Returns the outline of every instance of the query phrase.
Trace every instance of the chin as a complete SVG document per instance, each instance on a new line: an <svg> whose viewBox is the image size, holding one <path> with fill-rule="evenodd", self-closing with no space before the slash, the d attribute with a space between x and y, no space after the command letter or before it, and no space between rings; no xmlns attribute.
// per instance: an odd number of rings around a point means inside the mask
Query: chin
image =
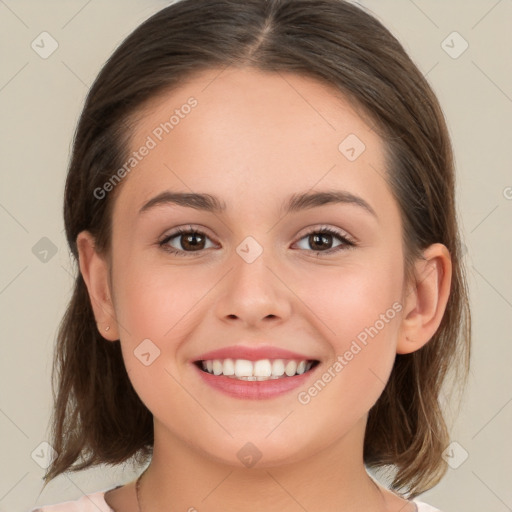
<svg viewBox="0 0 512 512"><path fill-rule="evenodd" d="M207 456L219 463L239 468L256 469L262 469L276 467L295 463L316 453L323 448L318 442L319 436L312 436L313 443L309 440L296 438L284 429L278 434L278 430L266 429L264 434L252 430L247 428L245 435L233 435L233 438L225 436L222 440L216 439L202 449ZM300 435L305 435L305 431L300 431Z"/></svg>

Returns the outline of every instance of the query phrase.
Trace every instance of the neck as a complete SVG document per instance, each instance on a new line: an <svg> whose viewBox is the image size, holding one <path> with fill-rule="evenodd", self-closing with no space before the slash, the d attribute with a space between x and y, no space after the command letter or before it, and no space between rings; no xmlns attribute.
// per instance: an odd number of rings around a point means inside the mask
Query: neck
<svg viewBox="0 0 512 512"><path fill-rule="evenodd" d="M259 465L249 468L222 463L201 453L174 437L170 432L155 421L155 441L152 460L143 478L141 501L143 512L151 512L155 510L207 510L211 512L225 511L228 504L231 510L279 512L297 511L301 509L343 512L382 511L387 510L386 502L390 499L366 472L362 458L364 427L363 422L336 443L320 452L311 454L293 463L274 465ZM414 509L406 506L403 512ZM402 506L408 502L400 499Z"/></svg>

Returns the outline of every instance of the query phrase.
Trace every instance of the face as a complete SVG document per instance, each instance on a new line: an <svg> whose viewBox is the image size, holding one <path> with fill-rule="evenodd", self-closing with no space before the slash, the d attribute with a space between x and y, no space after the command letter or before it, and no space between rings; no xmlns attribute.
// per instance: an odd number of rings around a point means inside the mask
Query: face
<svg viewBox="0 0 512 512"><path fill-rule="evenodd" d="M402 318L404 261L400 212L386 182L383 141L354 111L350 103L319 82L290 73L273 74L247 69L209 70L147 106L137 124L130 144L138 162L124 176L114 205L111 268L112 295L125 365L135 390L155 418L155 436L171 443L182 443L215 460L241 465L240 450L249 441L261 452L260 467L293 462L357 435L360 440L367 412L377 400L392 369ZM216 358L222 361L232 358L240 374L247 365L236 360L269 360L254 366L262 376L292 359L316 363L301 375L246 382L222 375L206 374L196 362ZM206 202L197 200L192 207L164 199L147 203L163 193L204 194L217 199L219 210L203 208ZM337 193L337 200L325 201L326 196L289 203L295 198L324 192ZM221 366L229 374L229 361Z"/></svg>

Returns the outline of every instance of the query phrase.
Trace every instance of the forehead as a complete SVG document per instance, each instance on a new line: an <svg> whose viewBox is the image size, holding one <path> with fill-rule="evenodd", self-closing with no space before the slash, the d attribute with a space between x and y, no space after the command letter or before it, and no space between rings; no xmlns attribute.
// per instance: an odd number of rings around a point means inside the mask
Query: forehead
<svg viewBox="0 0 512 512"><path fill-rule="evenodd" d="M248 68L228 68L203 71L186 81L178 88L152 99L138 115L131 134L130 155L135 165L125 175L117 209L124 209L123 215L129 214L128 209L138 208L152 196L166 189L188 192L204 192L218 196L227 202L253 208L259 204L314 187L321 188L344 187L352 192L378 200L378 194L390 194L386 189L383 141L356 112L355 106L333 87L308 77L290 73L270 73Z"/></svg>

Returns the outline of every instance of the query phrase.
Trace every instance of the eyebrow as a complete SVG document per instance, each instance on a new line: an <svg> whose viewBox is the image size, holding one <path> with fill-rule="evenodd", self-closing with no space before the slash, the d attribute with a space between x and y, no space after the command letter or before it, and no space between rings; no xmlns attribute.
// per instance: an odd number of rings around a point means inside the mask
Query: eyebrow
<svg viewBox="0 0 512 512"><path fill-rule="evenodd" d="M294 194L290 196L287 202L282 206L281 210L285 214L318 207L329 204L350 204L358 206L365 210L377 219L377 214L367 201L360 197L346 191L334 190L326 190L328 191L309 192ZM192 208L199 210L215 213L220 213L226 210L226 204L213 195L200 193L184 193L180 192L164 191L146 202L139 210L139 216L158 205L171 204Z"/></svg>

